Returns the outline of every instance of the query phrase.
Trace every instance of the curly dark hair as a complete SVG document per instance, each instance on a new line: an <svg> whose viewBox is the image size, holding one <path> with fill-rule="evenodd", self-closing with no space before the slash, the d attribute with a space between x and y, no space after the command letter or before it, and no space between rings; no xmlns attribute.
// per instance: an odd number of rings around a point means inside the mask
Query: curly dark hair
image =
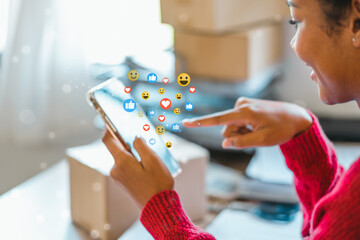
<svg viewBox="0 0 360 240"><path fill-rule="evenodd" d="M326 28L327 33L330 35L334 32L338 32L344 24L344 23L348 18L351 12L352 8L352 0L318 0L322 9L325 19L327 23Z"/></svg>

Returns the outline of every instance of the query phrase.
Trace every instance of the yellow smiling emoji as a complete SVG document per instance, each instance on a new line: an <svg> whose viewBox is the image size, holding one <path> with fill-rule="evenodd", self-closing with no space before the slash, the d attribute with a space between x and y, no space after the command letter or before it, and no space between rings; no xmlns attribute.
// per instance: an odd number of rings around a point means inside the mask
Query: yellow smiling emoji
<svg viewBox="0 0 360 240"><path fill-rule="evenodd" d="M163 88L161 88L158 90L159 94L164 94L165 93L165 89Z"/></svg>
<svg viewBox="0 0 360 240"><path fill-rule="evenodd" d="M137 70L132 70L128 72L128 76L129 80L134 81L138 80L139 76L139 74Z"/></svg>
<svg viewBox="0 0 360 240"><path fill-rule="evenodd" d="M150 98L150 95L148 91L144 91L141 96L142 96L143 99L146 100Z"/></svg>
<svg viewBox="0 0 360 240"><path fill-rule="evenodd" d="M165 144L167 148L171 148L172 147L172 143L169 141L167 142L165 143L167 144Z"/></svg>
<svg viewBox="0 0 360 240"><path fill-rule="evenodd" d="M182 98L182 94L181 93L177 93L176 95L176 99L181 100Z"/></svg>
<svg viewBox="0 0 360 240"><path fill-rule="evenodd" d="M159 135L163 135L165 132L165 128L162 126L160 125L156 127L156 133Z"/></svg>
<svg viewBox="0 0 360 240"><path fill-rule="evenodd" d="M182 73L178 75L177 80L178 84L183 87L184 87L190 84L191 80L190 76L186 73Z"/></svg>

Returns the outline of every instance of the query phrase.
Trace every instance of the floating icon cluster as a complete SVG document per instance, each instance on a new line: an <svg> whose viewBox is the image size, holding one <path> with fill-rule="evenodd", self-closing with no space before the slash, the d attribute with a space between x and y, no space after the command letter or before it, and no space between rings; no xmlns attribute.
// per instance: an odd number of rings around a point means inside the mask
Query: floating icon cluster
<svg viewBox="0 0 360 240"><path fill-rule="evenodd" d="M181 111L178 105L178 100L180 100L184 97L181 93L177 93L174 97L173 101L168 98L161 98L159 105L164 111L168 110L174 105L173 113L177 115L181 114ZM191 83L191 79L188 73L182 73L177 76L177 83L182 87L186 87ZM125 111L130 112L135 111L137 105L134 99L126 99L123 106ZM136 81L140 78L139 72L135 70L128 71L128 77L130 81ZM158 82L158 77L155 73L151 73L146 76L147 81L151 84ZM159 135L163 135L165 132L165 127L160 124L155 128L155 132ZM181 125L178 123L173 123L171 126L171 130L176 133L181 131ZM192 111L194 108L193 102L187 102L183 107L188 111ZM146 100L150 99L151 95L148 91L143 91L141 94L142 99L146 101ZM146 114L149 118L153 117L157 115L156 111L154 109L150 109ZM166 114L161 114L157 116L159 123L164 123L166 120ZM162 95L165 94L166 88L162 87L158 89L158 94ZM170 82L169 78L165 77L162 78L162 82L165 86ZM147 132L151 130L149 124L145 124L143 127L143 131ZM192 86L188 89L191 95L197 91L195 87ZM155 145L156 141L153 137L149 141L149 145ZM127 86L124 89L125 93L130 93L132 89ZM169 141L164 145L168 148L170 148L174 145ZM145 114L144 112L138 112L137 115L141 119Z"/></svg>

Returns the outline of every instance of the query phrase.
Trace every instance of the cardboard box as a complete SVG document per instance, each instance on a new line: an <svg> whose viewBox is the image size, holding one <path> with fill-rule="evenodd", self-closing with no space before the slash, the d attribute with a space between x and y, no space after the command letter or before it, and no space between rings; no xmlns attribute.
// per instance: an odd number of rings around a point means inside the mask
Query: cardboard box
<svg viewBox="0 0 360 240"><path fill-rule="evenodd" d="M188 72L191 76L220 79L223 81L234 82L243 81L264 70L267 68L277 64L281 61L283 56L282 47L283 46L282 27L280 24L273 24L262 27L255 28L247 32L222 35L211 35L188 33L190 32L175 31L174 38L174 46L176 57L175 69L177 74L184 72Z"/></svg>
<svg viewBox="0 0 360 240"><path fill-rule="evenodd" d="M92 144L84 146L72 148L67 150L67 157L70 168L71 214L74 223L81 226L90 232L93 238L99 237L104 240L113 239L118 239L120 235L138 219L140 214L140 210L133 201L118 184L109 177L109 173L113 165L113 159L101 141ZM199 146L172 135L167 135L166 138L174 143L171 151L175 159L179 161L182 167L183 172L175 178L175 189L178 193L182 202L184 208L189 216L193 220L199 220L205 215L206 211L205 178L205 172L207 164L209 158L209 154L207 150Z"/></svg>
<svg viewBox="0 0 360 240"><path fill-rule="evenodd" d="M282 20L281 18L290 16L290 11L285 0L161 0L161 12L162 22L170 24L176 29L201 32L227 32L236 30L237 31L246 29L250 26L262 25L269 22Z"/></svg>

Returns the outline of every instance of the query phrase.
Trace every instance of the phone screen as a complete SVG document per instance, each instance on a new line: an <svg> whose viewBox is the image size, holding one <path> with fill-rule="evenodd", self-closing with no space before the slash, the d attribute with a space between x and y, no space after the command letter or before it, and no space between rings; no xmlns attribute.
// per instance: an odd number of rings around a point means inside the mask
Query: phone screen
<svg viewBox="0 0 360 240"><path fill-rule="evenodd" d="M131 151L138 160L140 160L139 154L138 154L133 146L133 142L136 136L139 136L143 138L151 149L156 153L165 164L173 176L174 176L181 172L181 169L178 163L172 156L166 147L165 144L155 131L155 128L146 116L146 114L138 103L132 98L130 94L124 92L125 86L118 80L110 80L101 87L93 90L93 96L103 111L123 140L129 147ZM150 128L147 132L142 128L147 124ZM139 118L138 114L139 112L143 112L144 116Z"/></svg>

